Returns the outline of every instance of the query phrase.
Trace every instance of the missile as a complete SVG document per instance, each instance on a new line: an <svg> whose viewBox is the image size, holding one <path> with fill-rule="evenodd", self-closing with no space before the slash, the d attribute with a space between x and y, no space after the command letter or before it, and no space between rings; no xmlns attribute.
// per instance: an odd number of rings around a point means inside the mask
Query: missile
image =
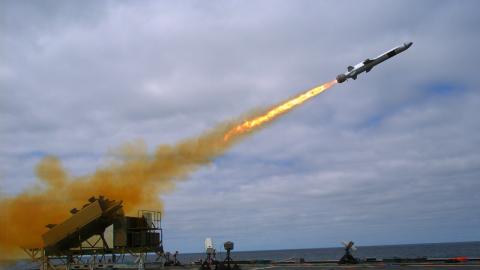
<svg viewBox="0 0 480 270"><path fill-rule="evenodd" d="M336 79L338 83L344 83L347 79L351 78L355 80L360 73L364 72L368 73L373 67L398 54L408 49L413 43L411 42L407 42L384 53L375 58L371 59L368 58L362 62L354 66L347 66L347 72L337 75Z"/></svg>

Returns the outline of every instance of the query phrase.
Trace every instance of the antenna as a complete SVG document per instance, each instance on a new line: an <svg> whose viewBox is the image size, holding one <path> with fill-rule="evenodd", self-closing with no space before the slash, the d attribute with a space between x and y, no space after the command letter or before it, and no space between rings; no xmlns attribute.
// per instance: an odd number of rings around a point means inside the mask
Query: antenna
<svg viewBox="0 0 480 270"><path fill-rule="evenodd" d="M210 270L212 269L212 265L217 265L216 256L216 251L214 247L213 240L210 238L206 238L204 242L205 251L207 256L206 260L203 262L200 268L201 269L206 270Z"/></svg>
<svg viewBox="0 0 480 270"><path fill-rule="evenodd" d="M215 251L213 243L213 240L210 238L206 238L204 244L205 242L205 250L207 255L212 255L216 252Z"/></svg>
<svg viewBox="0 0 480 270"><path fill-rule="evenodd" d="M342 257L339 262L341 264L356 264L360 261L352 255L351 252L356 250L357 249L354 245L354 242L352 241L342 241L343 246L344 244L345 249L345 253Z"/></svg>

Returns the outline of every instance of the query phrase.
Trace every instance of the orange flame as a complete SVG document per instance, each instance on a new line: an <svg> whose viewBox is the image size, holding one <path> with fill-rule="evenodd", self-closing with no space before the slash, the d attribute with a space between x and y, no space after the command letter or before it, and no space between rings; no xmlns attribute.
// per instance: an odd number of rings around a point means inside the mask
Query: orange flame
<svg viewBox="0 0 480 270"><path fill-rule="evenodd" d="M313 88L301 94L296 97L286 101L276 106L270 110L266 113L262 115L246 121L228 131L224 136L224 141L228 141L232 136L234 136L245 133L267 122L268 122L285 113L297 106L302 104L309 99L318 95L331 87L337 83L336 79L324 84Z"/></svg>

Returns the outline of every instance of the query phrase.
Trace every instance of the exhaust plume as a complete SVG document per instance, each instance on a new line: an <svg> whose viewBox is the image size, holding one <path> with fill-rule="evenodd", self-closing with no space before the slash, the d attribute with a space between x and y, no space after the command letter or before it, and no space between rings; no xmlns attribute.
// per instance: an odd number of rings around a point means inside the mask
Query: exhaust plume
<svg viewBox="0 0 480 270"><path fill-rule="evenodd" d="M237 142L263 125L275 119L334 85L336 81L332 81L320 86L316 87L261 113L250 114L249 120L243 121L238 120L221 124L209 131L197 137L184 140L174 145L159 145L154 153L148 153L146 145L142 142L126 144L119 148L117 160L106 166L101 167L91 174L77 177L71 175L64 169L60 160L53 156L47 156L38 163L35 170L40 183L16 196L0 198L0 258L10 258L19 254L19 247L30 248L43 246L41 235L47 231L45 225L49 223L60 223L70 215L69 210L75 207L81 207L92 196L103 195L110 199L124 200L124 209L127 214L136 214L136 209L163 209L162 199L158 196L173 190L176 182L185 179L192 172L202 166L210 163Z"/></svg>
<svg viewBox="0 0 480 270"><path fill-rule="evenodd" d="M313 97L319 94L328 89L337 83L337 80L333 80L329 82L311 89L301 94L294 98L288 100L274 107L264 114L245 121L242 124L235 127L227 132L224 137L224 140L227 141L232 137L237 136L244 133L252 131L253 129L273 120L294 108L302 104Z"/></svg>

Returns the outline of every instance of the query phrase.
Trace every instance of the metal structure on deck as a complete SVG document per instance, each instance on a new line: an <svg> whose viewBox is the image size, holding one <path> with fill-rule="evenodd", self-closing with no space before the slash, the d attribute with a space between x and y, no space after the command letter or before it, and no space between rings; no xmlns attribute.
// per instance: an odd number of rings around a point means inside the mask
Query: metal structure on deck
<svg viewBox="0 0 480 270"><path fill-rule="evenodd" d="M24 248L25 253L34 261L40 263L40 270L57 269L84 269L113 268L119 265L128 263L137 265L139 269L144 269L146 264L161 264L164 256L163 245L163 235L161 225L161 211L139 210L136 217L124 216L122 201L109 200L102 196L97 198L93 197L79 210L75 208L70 211L72 215L61 223L47 225L48 231L42 235L44 246L40 248ZM147 262L148 254L157 254L154 262Z"/></svg>

